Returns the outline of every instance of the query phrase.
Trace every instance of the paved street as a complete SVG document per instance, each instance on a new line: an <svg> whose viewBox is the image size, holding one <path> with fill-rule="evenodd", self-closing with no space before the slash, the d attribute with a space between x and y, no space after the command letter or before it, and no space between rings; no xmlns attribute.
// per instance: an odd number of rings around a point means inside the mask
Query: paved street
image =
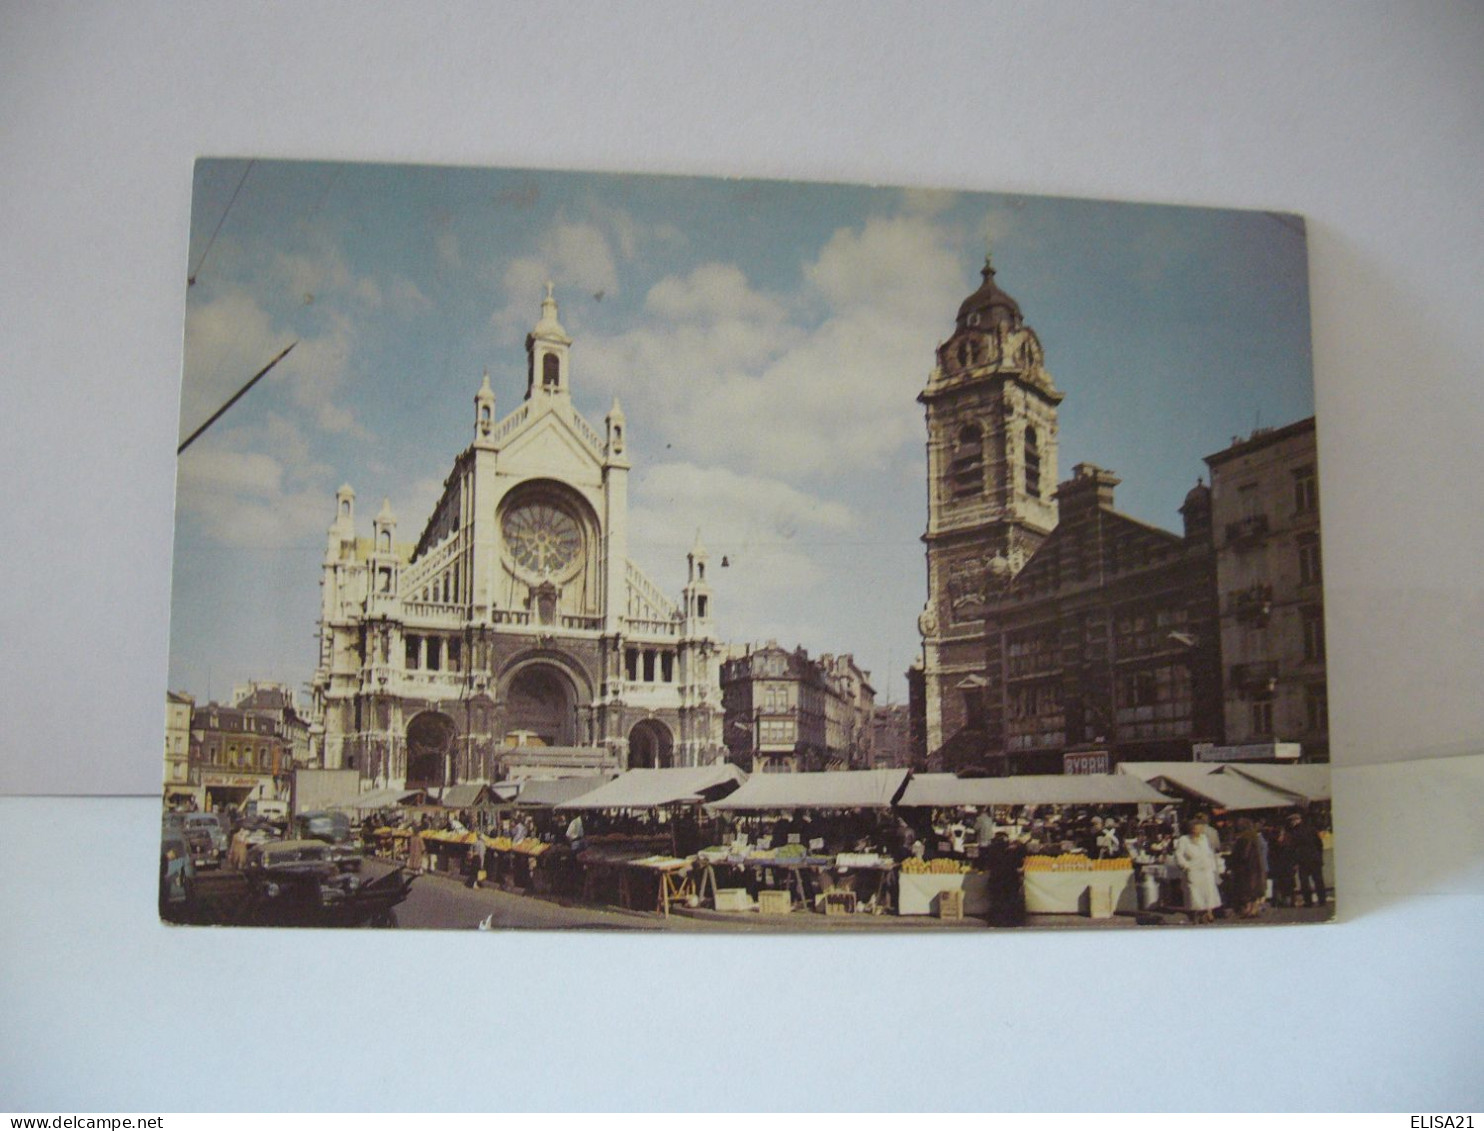
<svg viewBox="0 0 1484 1131"><path fill-rule="evenodd" d="M563 900L512 893L490 888L472 890L457 878L435 873L418 877L407 900L396 909L400 928L473 929L489 915L496 928L543 929L671 930L736 933L902 931L957 931L986 929L981 919L946 922L930 917L861 916L827 919L821 915L797 913L787 917L766 918L709 911L678 911L668 919L656 913L587 906ZM1141 925L1129 915L1096 921L1079 916L1031 915L1026 927L1038 929L1124 929ZM1329 916L1330 907L1269 910L1261 919L1239 924L1243 926L1321 922ZM1155 917L1147 926L1184 925L1183 915L1172 914ZM367 873L384 874L392 867L381 861L367 860Z"/></svg>

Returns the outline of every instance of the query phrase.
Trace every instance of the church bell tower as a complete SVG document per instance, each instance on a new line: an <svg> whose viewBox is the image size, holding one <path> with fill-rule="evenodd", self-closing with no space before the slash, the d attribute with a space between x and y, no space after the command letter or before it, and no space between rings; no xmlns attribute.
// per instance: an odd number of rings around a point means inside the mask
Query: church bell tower
<svg viewBox="0 0 1484 1131"><path fill-rule="evenodd" d="M978 723L977 695L983 684L985 617L990 600L1016 574L1056 525L1058 406L1063 398L1046 370L1040 340L1024 320L1018 303L999 287L991 258L986 254L980 287L961 303L952 335L938 347L935 365L918 400L926 407L929 521L925 535L929 597L920 618L926 753L930 756L961 731L971 735Z"/></svg>

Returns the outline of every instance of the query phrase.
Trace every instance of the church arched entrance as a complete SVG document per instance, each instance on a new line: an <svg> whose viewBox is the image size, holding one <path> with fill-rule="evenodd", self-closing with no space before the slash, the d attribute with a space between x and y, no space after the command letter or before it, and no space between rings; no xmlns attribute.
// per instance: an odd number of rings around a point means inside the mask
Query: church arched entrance
<svg viewBox="0 0 1484 1131"><path fill-rule="evenodd" d="M628 735L628 768L667 768L674 765L673 750L673 737L668 727L654 719L646 719L635 725Z"/></svg>
<svg viewBox="0 0 1484 1131"><path fill-rule="evenodd" d="M446 780L456 729L454 721L442 713L428 711L417 714L408 724L406 736L407 758L406 788L411 789L437 787L450 783Z"/></svg>
<svg viewBox="0 0 1484 1131"><path fill-rule="evenodd" d="M555 665L540 663L524 667L511 679L506 694L505 735L518 735L522 743L536 742L549 746L572 746L577 744L576 710L577 694L570 677Z"/></svg>

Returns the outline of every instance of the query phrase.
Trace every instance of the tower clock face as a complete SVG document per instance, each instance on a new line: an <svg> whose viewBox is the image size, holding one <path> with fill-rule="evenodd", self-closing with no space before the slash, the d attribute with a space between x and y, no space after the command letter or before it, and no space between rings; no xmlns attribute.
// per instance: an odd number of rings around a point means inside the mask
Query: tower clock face
<svg viewBox="0 0 1484 1131"><path fill-rule="evenodd" d="M529 573L544 577L562 573L575 561L582 547L582 536L576 520L564 510L548 503L534 502L521 505L506 513L502 526L502 532L510 557L518 567Z"/></svg>

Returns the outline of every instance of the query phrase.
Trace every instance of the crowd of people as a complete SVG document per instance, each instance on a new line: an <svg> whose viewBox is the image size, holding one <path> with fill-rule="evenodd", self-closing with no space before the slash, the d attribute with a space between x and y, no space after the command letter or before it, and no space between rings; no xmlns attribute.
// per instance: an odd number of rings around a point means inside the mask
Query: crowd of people
<svg viewBox="0 0 1484 1131"><path fill-rule="evenodd" d="M1186 824L1186 832L1176 843L1173 858L1181 874L1186 908L1193 922L1213 923L1219 908L1228 907L1241 919L1259 918L1269 906L1319 906L1327 903L1329 894L1323 876L1323 841L1319 831L1305 814L1296 810L1266 822L1243 816L1237 818L1226 843L1220 830L1205 813L1196 813Z"/></svg>

